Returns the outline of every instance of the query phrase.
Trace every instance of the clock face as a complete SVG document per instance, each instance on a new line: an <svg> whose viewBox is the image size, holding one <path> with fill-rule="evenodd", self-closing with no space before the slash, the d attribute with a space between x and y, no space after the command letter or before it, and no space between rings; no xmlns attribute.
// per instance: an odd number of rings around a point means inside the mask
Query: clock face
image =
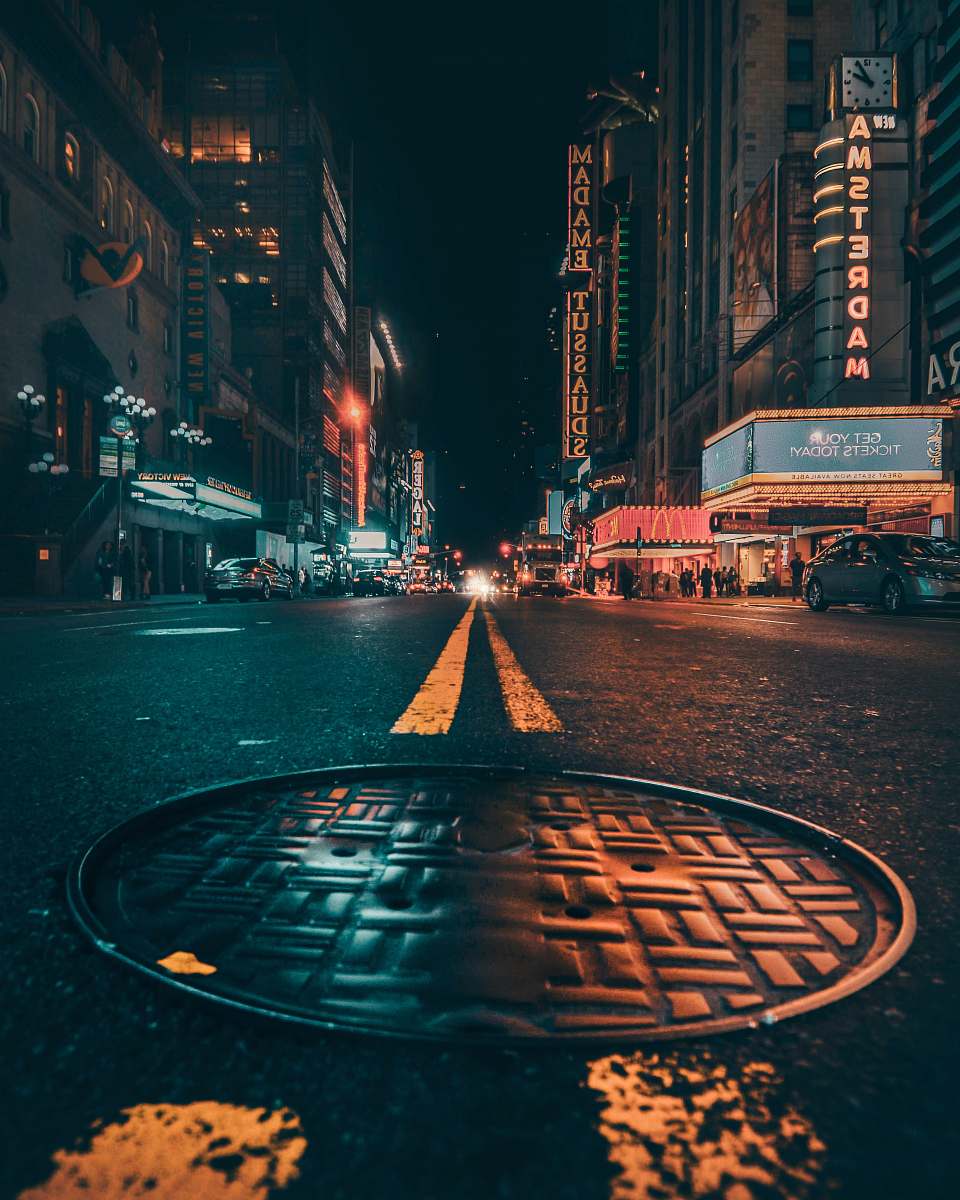
<svg viewBox="0 0 960 1200"><path fill-rule="evenodd" d="M844 108L889 108L893 106L893 57L888 55L867 57L842 57L842 99Z"/></svg>

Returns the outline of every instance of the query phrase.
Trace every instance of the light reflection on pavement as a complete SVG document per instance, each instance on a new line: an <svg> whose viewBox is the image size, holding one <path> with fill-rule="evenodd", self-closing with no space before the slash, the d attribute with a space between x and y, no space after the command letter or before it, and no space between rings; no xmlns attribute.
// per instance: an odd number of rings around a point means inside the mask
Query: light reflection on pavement
<svg viewBox="0 0 960 1200"><path fill-rule="evenodd" d="M807 1119L782 1101L783 1083L770 1063L749 1063L738 1076L706 1056L679 1052L659 1054L638 1052L631 1055L615 1054L590 1062L587 1084L602 1096L599 1130L608 1143L608 1157L619 1173L610 1184L610 1200L662 1200L666 1197L715 1197L719 1200L760 1200L773 1194L780 1200L799 1200L824 1194L819 1182L826 1148Z"/></svg>
<svg viewBox="0 0 960 1200"><path fill-rule="evenodd" d="M307 1146L298 1115L289 1110L252 1109L211 1100L186 1104L142 1104L122 1111L118 1121L93 1126L88 1146L54 1152L55 1171L46 1182L21 1192L17 1200L92 1200L132 1200L136 1197L149 1197L153 1200L184 1200L190 1196L207 1200L263 1200L298 1177L298 1164Z"/></svg>

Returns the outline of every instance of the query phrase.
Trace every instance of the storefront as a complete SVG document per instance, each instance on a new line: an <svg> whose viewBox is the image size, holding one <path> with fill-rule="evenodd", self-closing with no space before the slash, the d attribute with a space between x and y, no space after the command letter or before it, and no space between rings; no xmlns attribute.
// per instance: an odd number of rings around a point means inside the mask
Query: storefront
<svg viewBox="0 0 960 1200"><path fill-rule="evenodd" d="M680 572L688 567L698 574L701 567L714 561L714 539L710 527L710 514L706 509L692 506L621 506L598 515L593 522L593 541L588 564L601 578L601 586L615 593L621 590L621 567L641 576L643 594L677 590Z"/></svg>
<svg viewBox="0 0 960 1200"><path fill-rule="evenodd" d="M706 441L702 466L702 501L709 512L720 563L737 568L742 583L750 590L772 593L782 589L789 579L788 563L797 549L805 561L844 532L868 528L953 536L953 482L949 464L950 409L938 406L757 411L728 426Z"/></svg>
<svg viewBox="0 0 960 1200"><path fill-rule="evenodd" d="M202 590L204 569L232 553L255 553L256 527L262 516L262 506L247 489L212 476L198 476L184 471L148 469L129 481L124 521L128 527L134 561L139 562L143 551L151 572L150 588L153 593L198 592Z"/></svg>

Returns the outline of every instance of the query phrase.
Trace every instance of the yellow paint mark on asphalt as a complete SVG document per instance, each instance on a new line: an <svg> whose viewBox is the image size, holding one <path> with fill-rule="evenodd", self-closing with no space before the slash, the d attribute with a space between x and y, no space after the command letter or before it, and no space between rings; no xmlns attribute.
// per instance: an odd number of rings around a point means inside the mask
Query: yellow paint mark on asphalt
<svg viewBox="0 0 960 1200"><path fill-rule="evenodd" d="M471 628L477 603L476 596L448 640L436 662L408 707L392 728L392 733L426 735L447 734L455 717L461 696Z"/></svg>
<svg viewBox="0 0 960 1200"><path fill-rule="evenodd" d="M587 1083L603 1098L598 1130L608 1143L608 1157L619 1173L610 1185L610 1200L651 1200L666 1196L752 1200L761 1194L796 1200L821 1196L820 1178L827 1149L809 1121L782 1099L783 1083L770 1063L750 1063L736 1073L704 1056L689 1053L641 1054L617 1054L590 1062Z"/></svg>
<svg viewBox="0 0 960 1200"><path fill-rule="evenodd" d="M142 1104L121 1111L119 1120L107 1125L95 1124L85 1147L57 1150L52 1157L56 1169L46 1182L19 1192L18 1200L127 1200L146 1196L153 1200L267 1200L299 1176L298 1164L308 1146L298 1115L289 1109L248 1108L214 1101L203 1101L187 1104Z"/></svg>
<svg viewBox="0 0 960 1200"><path fill-rule="evenodd" d="M176 951L158 961L158 964L172 973L181 974L189 974L210 975L217 972L216 966L202 962L193 952L185 951Z"/></svg>
<svg viewBox="0 0 960 1200"><path fill-rule="evenodd" d="M497 670L505 707L513 727L520 732L559 732L563 727L548 703L523 670L490 612L485 610L484 614L490 643Z"/></svg>

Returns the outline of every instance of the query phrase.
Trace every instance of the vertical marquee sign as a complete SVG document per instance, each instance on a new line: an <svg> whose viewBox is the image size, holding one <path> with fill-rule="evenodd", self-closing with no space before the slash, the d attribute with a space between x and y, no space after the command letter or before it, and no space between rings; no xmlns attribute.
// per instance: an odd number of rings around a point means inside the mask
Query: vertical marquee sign
<svg viewBox="0 0 960 1200"><path fill-rule="evenodd" d="M593 163L592 146L571 144L568 151L568 270L570 274L566 302L566 344L565 348L563 453L565 458L583 458L589 456L589 425L592 389L591 356L592 330L593 210Z"/></svg>
<svg viewBox="0 0 960 1200"><path fill-rule="evenodd" d="M424 465L424 454L422 450L415 450L412 454L411 528L412 540L418 544L425 527Z"/></svg>
<svg viewBox="0 0 960 1200"><path fill-rule="evenodd" d="M845 219L844 244L844 379L870 380L871 334L872 212L873 156L871 131L868 116L863 113L846 114L844 173Z"/></svg>
<svg viewBox="0 0 960 1200"><path fill-rule="evenodd" d="M183 358L186 394L193 402L192 412L196 414L200 407L210 402L210 365L209 361L210 341L210 255L204 250L192 250L185 255L183 315L182 324Z"/></svg>

